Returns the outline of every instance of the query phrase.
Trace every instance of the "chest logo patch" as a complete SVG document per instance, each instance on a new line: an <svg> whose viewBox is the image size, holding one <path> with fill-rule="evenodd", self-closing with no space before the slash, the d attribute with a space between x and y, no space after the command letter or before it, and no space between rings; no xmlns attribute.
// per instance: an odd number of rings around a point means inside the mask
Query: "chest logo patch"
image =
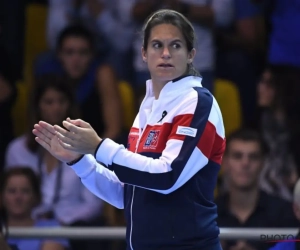
<svg viewBox="0 0 300 250"><path fill-rule="evenodd" d="M143 149L156 149L156 148L158 144L158 140L160 132L159 130L151 130L148 135L146 139L144 144Z"/></svg>

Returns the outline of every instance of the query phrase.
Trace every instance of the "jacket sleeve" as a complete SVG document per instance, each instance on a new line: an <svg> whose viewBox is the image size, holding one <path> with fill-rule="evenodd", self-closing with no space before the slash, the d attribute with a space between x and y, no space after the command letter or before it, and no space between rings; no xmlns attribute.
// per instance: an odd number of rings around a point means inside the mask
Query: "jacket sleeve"
<svg viewBox="0 0 300 250"><path fill-rule="evenodd" d="M118 208L123 209L124 207L124 202L123 198L124 190L124 185L113 172L98 163L92 155L85 155L80 161L72 166L72 168L75 172L81 179L83 185L95 195L110 204Z"/></svg>
<svg viewBox="0 0 300 250"><path fill-rule="evenodd" d="M187 101L180 107L180 111L173 119L171 132L168 138L165 148L158 159L131 152L125 149L123 145L120 145L109 139L103 140L96 153L96 159L106 165L109 169L113 170L122 182L148 189L165 194L171 193L183 185L201 169L211 162L214 164L220 165L225 146L224 129L221 113L215 99L209 94L203 94L192 100Z"/></svg>

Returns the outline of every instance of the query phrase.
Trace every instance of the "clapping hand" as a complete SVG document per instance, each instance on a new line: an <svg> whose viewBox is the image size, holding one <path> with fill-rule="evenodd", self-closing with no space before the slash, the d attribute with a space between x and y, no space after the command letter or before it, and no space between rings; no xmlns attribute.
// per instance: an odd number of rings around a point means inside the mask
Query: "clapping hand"
<svg viewBox="0 0 300 250"><path fill-rule="evenodd" d="M36 137L35 140L43 147L47 150L56 158L61 161L66 162L70 162L75 160L79 158L81 155L76 152L68 150L62 147L55 130L53 126L45 122L41 121L39 123L34 125L33 133Z"/></svg>
<svg viewBox="0 0 300 250"><path fill-rule="evenodd" d="M97 134L90 124L84 121L79 119L75 120L68 119L63 121L63 125L66 129L63 128L57 125L54 126L54 129L58 138L58 141L62 148L75 152L82 154L94 154L97 147L102 140Z"/></svg>

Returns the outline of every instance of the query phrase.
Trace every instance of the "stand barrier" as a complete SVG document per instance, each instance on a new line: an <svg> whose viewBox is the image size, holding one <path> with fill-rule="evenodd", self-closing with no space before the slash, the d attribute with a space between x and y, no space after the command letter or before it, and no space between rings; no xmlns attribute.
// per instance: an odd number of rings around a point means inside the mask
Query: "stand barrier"
<svg viewBox="0 0 300 250"><path fill-rule="evenodd" d="M82 228L78 227L42 228L25 228L15 227L9 229L9 233L10 237L15 238L57 238L80 239L108 239L112 240L121 239L125 239L125 227L104 227L92 228L86 227ZM227 240L231 239L232 240L252 240L291 239L297 234L298 230L297 228L229 228L220 228L220 239Z"/></svg>

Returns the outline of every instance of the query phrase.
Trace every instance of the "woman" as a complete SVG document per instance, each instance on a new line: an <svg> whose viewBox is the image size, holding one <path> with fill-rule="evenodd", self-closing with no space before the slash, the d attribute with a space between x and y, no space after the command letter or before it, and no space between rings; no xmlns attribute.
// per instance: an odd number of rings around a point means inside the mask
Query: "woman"
<svg viewBox="0 0 300 250"><path fill-rule="evenodd" d="M297 70L289 67L273 66L269 66L264 72L258 85L258 105L262 110L260 129L265 140L270 150L262 174L262 187L268 192L281 197L292 202L292 196L294 187L299 175L297 171L297 156L300 154L294 151L298 148L299 130L299 105L298 101L299 90L297 91L300 75Z"/></svg>
<svg viewBox="0 0 300 250"><path fill-rule="evenodd" d="M36 172L41 179L42 204L34 210L34 217L55 218L62 224L67 225L71 225L80 222L88 222L100 217L103 202L99 199L83 186L78 177L66 164L62 163L45 150L35 141L34 137L31 132L18 137L9 144L6 154L6 170L15 166L27 166ZM38 120L42 119L53 125L60 124L66 116L73 116L77 115L73 94L69 82L63 77L52 75L45 75L38 79L32 93L32 99L30 105L30 111L31 119L29 119L31 128Z"/></svg>
<svg viewBox="0 0 300 250"><path fill-rule="evenodd" d="M54 220L34 220L31 216L32 209L39 204L41 196L39 186L39 180L35 174L30 168L17 167L6 172L1 180L0 193L3 205L3 211L7 218L7 223L9 227L57 227L60 225ZM8 238L8 243L16 246L20 250L62 250L67 249L68 245L67 241L60 239L24 239Z"/></svg>
<svg viewBox="0 0 300 250"><path fill-rule="evenodd" d="M7 220L6 215L3 211L2 203L0 200L0 249L7 250L19 250L16 245L12 245L7 243L6 241L7 235Z"/></svg>
<svg viewBox="0 0 300 250"><path fill-rule="evenodd" d="M36 140L54 156L70 165L88 188L100 197L116 207L125 209L127 224L127 237L128 249L146 250L151 249L199 249L220 250L219 231L216 221L217 208L214 202L214 189L225 145L223 120L218 105L210 92L201 86L201 79L192 64L196 52L194 48L195 35L192 25L184 16L174 11L165 9L155 12L146 22L144 28L144 39L142 51L143 60L147 63L152 78L147 83L147 92L129 135L127 149L111 140L100 138L87 122L67 119L63 123L68 131L58 126L52 126L44 122L35 125L33 133L37 136Z"/></svg>

